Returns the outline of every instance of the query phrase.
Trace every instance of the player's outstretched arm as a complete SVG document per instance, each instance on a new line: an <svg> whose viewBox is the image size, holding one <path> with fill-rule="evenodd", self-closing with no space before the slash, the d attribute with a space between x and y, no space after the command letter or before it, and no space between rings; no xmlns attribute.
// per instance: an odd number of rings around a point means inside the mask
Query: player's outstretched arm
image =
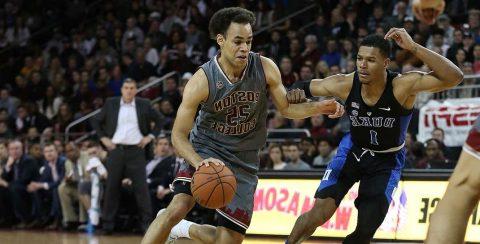
<svg viewBox="0 0 480 244"><path fill-rule="evenodd" d="M207 77L202 69L199 69L186 84L182 101L177 112L177 115L173 126L172 135L172 144L180 155L195 168L196 164L201 162L203 158L195 152L192 145L188 139L189 134L193 126L194 120L199 104L207 100L209 93Z"/></svg>
<svg viewBox="0 0 480 244"><path fill-rule="evenodd" d="M305 93L307 98L314 97L335 97L345 101L348 96L352 86L354 73L348 74L339 74L330 76L323 79L314 79L307 81L297 81L291 88L303 90ZM288 101L291 103L300 103L305 101L289 97Z"/></svg>
<svg viewBox="0 0 480 244"><path fill-rule="evenodd" d="M450 179L446 192L444 196L437 206L430 220L430 225L428 231L426 244L448 243L464 243L464 238L468 220L474 208L478 202L480 197L480 154L474 150L465 146L455 170Z"/></svg>
<svg viewBox="0 0 480 244"><path fill-rule="evenodd" d="M339 117L343 114L344 110L343 106L334 100L333 99L320 102L309 102L294 104L289 103L286 96L286 91L281 81L281 75L279 69L273 61L267 58L262 57L262 62L269 90L273 101L277 108L284 117L292 119L300 119L310 117L319 114L326 114L333 118Z"/></svg>
<svg viewBox="0 0 480 244"><path fill-rule="evenodd" d="M419 92L429 91L430 92L436 92L448 89L457 85L463 80L463 73L456 65L446 58L414 42L410 35L402 28L393 28L385 35L385 39L390 39L395 41L401 48L408 50L428 66L433 71L429 73L415 72L407 73L403 79L406 83L411 84L410 89L411 93L415 94Z"/></svg>

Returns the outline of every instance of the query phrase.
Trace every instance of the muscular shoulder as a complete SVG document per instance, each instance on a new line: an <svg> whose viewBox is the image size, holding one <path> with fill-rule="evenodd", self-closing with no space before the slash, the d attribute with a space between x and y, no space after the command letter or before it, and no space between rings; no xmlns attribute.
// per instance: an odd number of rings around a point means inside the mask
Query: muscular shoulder
<svg viewBox="0 0 480 244"><path fill-rule="evenodd" d="M201 68L199 68L187 83L185 88L184 95L184 99L186 98L188 99L193 96L195 100L206 101L208 98L209 93L208 78L205 73L205 71Z"/></svg>
<svg viewBox="0 0 480 244"><path fill-rule="evenodd" d="M273 81L274 82L280 82L281 78L280 72L277 66L274 62L274 61L269 58L262 56L260 56L261 61L267 83L267 84L271 85Z"/></svg>
<svg viewBox="0 0 480 244"><path fill-rule="evenodd" d="M407 92L408 91L414 86L415 82L422 78L426 73L418 71L410 71L412 72L407 72L403 74L400 74L392 80L392 85L394 89L399 89L403 92Z"/></svg>

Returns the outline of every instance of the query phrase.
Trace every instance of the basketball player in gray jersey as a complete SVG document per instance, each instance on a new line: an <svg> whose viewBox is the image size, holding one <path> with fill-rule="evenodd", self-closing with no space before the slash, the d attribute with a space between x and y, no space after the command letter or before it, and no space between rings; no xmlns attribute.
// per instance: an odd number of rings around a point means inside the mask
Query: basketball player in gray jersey
<svg viewBox="0 0 480 244"><path fill-rule="evenodd" d="M214 14L209 23L210 33L220 47L220 52L197 71L186 85L182 103L179 108L173 129L172 141L179 154L188 162L181 166L173 185L175 196L167 209L161 210L144 237L143 243L165 243L168 237L186 237L202 243L241 243L252 218L254 194L258 180L257 175L259 160L258 153L266 141L267 92L282 115L288 118L304 118L319 114L327 114L333 118L341 116L344 110L342 105L333 100L295 104L289 104L286 98L286 91L282 84L279 69L272 60L250 52L252 41L252 26L255 20L253 13L245 9L235 7L223 9ZM237 191L231 203L217 211L218 227L194 224L183 219L195 203L190 191L191 178L196 169L202 165L212 164L225 165L233 171L237 180ZM194 124L195 115L200 105L200 112Z"/></svg>

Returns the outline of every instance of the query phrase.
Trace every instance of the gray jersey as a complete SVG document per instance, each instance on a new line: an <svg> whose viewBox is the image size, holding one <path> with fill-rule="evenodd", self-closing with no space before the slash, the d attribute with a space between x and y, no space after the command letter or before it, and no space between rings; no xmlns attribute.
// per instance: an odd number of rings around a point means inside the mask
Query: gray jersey
<svg viewBox="0 0 480 244"><path fill-rule="evenodd" d="M258 150L264 146L266 140L267 96L267 86L261 60L260 55L250 51L248 58L248 64L241 79L235 83L231 83L219 65L217 59L218 55L214 57L208 62L201 66L208 78L209 94L207 101L201 104L201 109L196 119L195 125L190 135L190 139L198 153L200 148L207 148L222 156L221 160L230 160L230 162L248 170L257 170L258 166Z"/></svg>

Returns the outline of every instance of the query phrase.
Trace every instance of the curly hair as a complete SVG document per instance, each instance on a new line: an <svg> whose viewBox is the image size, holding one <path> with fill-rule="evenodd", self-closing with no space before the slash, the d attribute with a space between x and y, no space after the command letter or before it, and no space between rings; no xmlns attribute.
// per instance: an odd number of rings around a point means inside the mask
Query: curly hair
<svg viewBox="0 0 480 244"><path fill-rule="evenodd" d="M214 14L210 20L209 25L209 30L211 39L216 39L216 35L220 34L224 36L226 35L227 30L232 22L237 23L244 24L248 23L253 26L255 22L255 18L254 14L250 11L246 9L238 7L232 7L228 8L225 8L218 11Z"/></svg>
<svg viewBox="0 0 480 244"><path fill-rule="evenodd" d="M364 46L377 48L379 49L381 54L385 57L389 57L390 53L390 43L382 37L378 35L374 34L365 37L361 42L359 46Z"/></svg>

